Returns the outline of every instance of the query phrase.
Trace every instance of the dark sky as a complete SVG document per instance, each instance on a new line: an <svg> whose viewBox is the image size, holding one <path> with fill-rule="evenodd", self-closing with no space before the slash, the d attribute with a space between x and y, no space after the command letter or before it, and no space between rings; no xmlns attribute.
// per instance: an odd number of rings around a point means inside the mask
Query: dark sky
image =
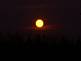
<svg viewBox="0 0 81 61"><path fill-rule="evenodd" d="M47 18L48 20L48 24L50 25L59 24L63 24L63 28L64 26L63 31L64 35L71 36L75 36L73 35L77 36L75 35L81 34L81 27L80 22L81 24L80 17L80 2L76 0L4 0L0 1L0 31L3 32L14 32L20 29L20 28L27 27L31 26L32 20L37 16L43 16Z"/></svg>

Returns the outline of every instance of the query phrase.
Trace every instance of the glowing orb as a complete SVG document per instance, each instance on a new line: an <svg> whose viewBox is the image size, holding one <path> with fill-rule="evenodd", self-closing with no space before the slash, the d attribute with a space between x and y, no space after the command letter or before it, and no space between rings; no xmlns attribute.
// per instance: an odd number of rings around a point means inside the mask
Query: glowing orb
<svg viewBox="0 0 81 61"><path fill-rule="evenodd" d="M37 19L35 25L37 25L35 26L39 28L43 27L44 23L42 19Z"/></svg>

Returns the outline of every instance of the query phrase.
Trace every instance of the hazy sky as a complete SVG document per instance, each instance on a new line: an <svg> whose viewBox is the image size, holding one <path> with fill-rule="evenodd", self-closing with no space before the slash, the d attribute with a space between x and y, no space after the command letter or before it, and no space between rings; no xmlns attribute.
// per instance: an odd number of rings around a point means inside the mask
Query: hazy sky
<svg viewBox="0 0 81 61"><path fill-rule="evenodd" d="M50 0L2 0L4 1L0 1L0 30L1 32L12 31L10 32L15 31L19 28L21 28L25 26L31 26L32 20L37 16L42 16L47 17L49 24L49 25L57 23L63 24L64 25L64 29L63 30L64 34L70 35L79 34L81 33L80 31L81 27L80 22L81 24L80 18L79 20L80 13L79 11L80 5L79 1L73 0L55 0L57 1L53 0L52 1Z"/></svg>

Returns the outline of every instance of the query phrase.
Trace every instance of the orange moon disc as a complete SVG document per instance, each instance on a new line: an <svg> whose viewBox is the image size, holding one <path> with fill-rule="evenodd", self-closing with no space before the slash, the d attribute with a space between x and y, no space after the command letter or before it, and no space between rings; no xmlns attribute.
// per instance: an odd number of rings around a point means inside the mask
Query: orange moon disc
<svg viewBox="0 0 81 61"><path fill-rule="evenodd" d="M35 23L36 27L41 28L44 26L44 21L41 19L37 19Z"/></svg>

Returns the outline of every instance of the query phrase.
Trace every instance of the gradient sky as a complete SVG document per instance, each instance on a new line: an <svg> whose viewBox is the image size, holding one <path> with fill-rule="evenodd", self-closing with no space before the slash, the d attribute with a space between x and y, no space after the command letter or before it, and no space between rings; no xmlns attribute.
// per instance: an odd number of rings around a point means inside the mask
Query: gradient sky
<svg viewBox="0 0 81 61"><path fill-rule="evenodd" d="M56 23L58 24L59 23L64 25L63 31L64 35L70 36L74 35L72 36L76 35L75 36L79 34L81 35L81 24L80 26L81 22L79 17L80 15L80 10L79 12L80 6L80 5L79 1L73 0L3 0L1 1L0 2L0 31L3 32L14 32L20 28L31 26L32 20L37 16L43 16L47 18L48 20L48 24L50 25L54 25Z"/></svg>

